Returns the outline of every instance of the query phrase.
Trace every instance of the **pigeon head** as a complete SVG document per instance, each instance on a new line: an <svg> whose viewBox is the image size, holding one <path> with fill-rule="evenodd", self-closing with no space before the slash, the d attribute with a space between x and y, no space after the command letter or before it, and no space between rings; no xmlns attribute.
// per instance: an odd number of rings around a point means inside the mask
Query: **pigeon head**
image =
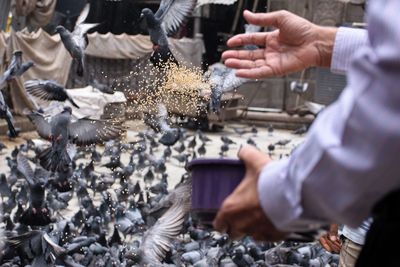
<svg viewBox="0 0 400 267"><path fill-rule="evenodd" d="M60 25L55 28L55 32L61 34L67 31L66 30L63 26L62 26Z"/></svg>
<svg viewBox="0 0 400 267"><path fill-rule="evenodd" d="M147 8L143 8L141 13L140 20L145 19L148 25L148 26L152 27L151 26L155 25L156 21L154 14L151 9Z"/></svg>
<svg viewBox="0 0 400 267"><path fill-rule="evenodd" d="M22 54L23 52L19 50L15 51L13 53L14 56L22 56Z"/></svg>

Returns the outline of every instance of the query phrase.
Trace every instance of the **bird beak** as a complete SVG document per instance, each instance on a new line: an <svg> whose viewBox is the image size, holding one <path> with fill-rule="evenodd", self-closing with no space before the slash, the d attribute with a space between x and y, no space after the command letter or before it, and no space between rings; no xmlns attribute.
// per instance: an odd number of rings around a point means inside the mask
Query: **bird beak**
<svg viewBox="0 0 400 267"><path fill-rule="evenodd" d="M141 13L139 19L139 21L142 21L144 18L144 13Z"/></svg>

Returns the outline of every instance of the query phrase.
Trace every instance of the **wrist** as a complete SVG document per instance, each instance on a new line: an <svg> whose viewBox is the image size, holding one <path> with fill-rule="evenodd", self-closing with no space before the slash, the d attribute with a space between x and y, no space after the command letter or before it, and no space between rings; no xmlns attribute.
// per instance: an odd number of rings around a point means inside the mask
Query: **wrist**
<svg viewBox="0 0 400 267"><path fill-rule="evenodd" d="M331 65L332 58L334 45L337 32L338 28L331 27L315 26L317 27L316 31L317 35L314 45L316 49L318 54L317 59L316 66L321 67L328 67L328 69Z"/></svg>

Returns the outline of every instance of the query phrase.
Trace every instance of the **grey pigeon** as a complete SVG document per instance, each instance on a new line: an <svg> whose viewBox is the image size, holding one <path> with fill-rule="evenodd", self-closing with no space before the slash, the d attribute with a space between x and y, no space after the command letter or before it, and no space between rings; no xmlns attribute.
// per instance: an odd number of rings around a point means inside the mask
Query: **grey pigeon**
<svg viewBox="0 0 400 267"><path fill-rule="evenodd" d="M5 71L0 77L0 89L4 87L6 83L17 77L22 75L23 74L30 68L35 65L32 61L22 62L22 52L20 51L15 51L13 54L11 61L9 65Z"/></svg>
<svg viewBox="0 0 400 267"><path fill-rule="evenodd" d="M157 111L158 111L157 115L149 115L148 113L144 120L146 124L150 126L154 131L163 133L159 140L160 143L166 146L172 146L178 141L180 136L180 133L179 129L173 128L170 127L168 123L168 113L166 108L165 105L160 103L157 107Z"/></svg>
<svg viewBox="0 0 400 267"><path fill-rule="evenodd" d="M42 226L47 225L51 222L49 209L47 207L45 201L45 180L37 178L26 157L20 153L19 153L17 157L17 167L20 172L24 177L28 183L30 192L29 207L22 214L20 218L20 222L26 225L35 226Z"/></svg>
<svg viewBox="0 0 400 267"><path fill-rule="evenodd" d="M197 0L162 0L158 9L155 14L148 8L144 8L142 11L141 18L144 18L146 22L151 41L153 44L153 49L154 51L150 59L153 64L161 67L163 63L171 62L177 64L177 62L169 48L167 36L177 32L184 21L192 12L194 10Z"/></svg>
<svg viewBox="0 0 400 267"><path fill-rule="evenodd" d="M224 93L235 90L236 89L248 80L248 79L236 77L235 70L227 67L221 63L217 63L210 66L209 71L207 75L209 79L211 85L210 108L212 112L218 112L221 107L221 98ZM252 33L260 31L260 26L249 25L245 25L245 33ZM254 50L259 47L250 46L249 47L245 47L245 49L250 50Z"/></svg>
<svg viewBox="0 0 400 267"><path fill-rule="evenodd" d="M71 97L67 92L64 87L53 81L47 80L41 80L37 79L35 80L29 80L24 83L25 88L28 92L30 94L34 96L43 100L50 101L54 100L64 102L67 100L71 102L71 104L77 108L80 107L75 103Z"/></svg>
<svg viewBox="0 0 400 267"><path fill-rule="evenodd" d="M56 26L56 32L60 34L61 39L66 49L70 53L71 57L78 63L77 73L79 76L83 76L84 70L84 56L85 56L84 52L88 44L86 37L86 33L91 29L97 26L99 23L95 23L87 24L83 23L86 18L88 14L91 6L87 4L81 13L76 23L76 25L72 33L62 26Z"/></svg>
<svg viewBox="0 0 400 267"><path fill-rule="evenodd" d="M71 117L72 111L70 107L65 107L63 111L52 118L49 124L42 115L38 113L32 113L28 114L28 117L35 126L38 133L42 138L49 139L51 140L52 146L41 152L39 156L41 165L46 169L52 171L64 172L68 171L71 159L67 151L67 146L71 143L82 146L103 142L118 138L122 132L122 127L118 125L114 125L107 121L89 119L85 117L74 122L71 122Z"/></svg>
<svg viewBox="0 0 400 267"><path fill-rule="evenodd" d="M0 88L2 88L3 87L5 82L8 81L9 81L17 76L17 72L21 72L20 69L22 66L22 51L17 50L19 51L14 51L10 63L5 71L1 77L0 75Z"/></svg>
<svg viewBox="0 0 400 267"><path fill-rule="evenodd" d="M18 136L18 133L13 124L13 117L11 113L9 108L5 102L2 92L0 92L0 118L2 118L6 120L8 128L8 133L9 137L14 138Z"/></svg>

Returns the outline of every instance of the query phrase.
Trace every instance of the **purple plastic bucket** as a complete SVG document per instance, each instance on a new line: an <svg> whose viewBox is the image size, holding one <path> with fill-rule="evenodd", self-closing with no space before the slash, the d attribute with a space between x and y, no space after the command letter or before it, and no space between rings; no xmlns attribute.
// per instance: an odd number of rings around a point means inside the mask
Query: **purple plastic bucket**
<svg viewBox="0 0 400 267"><path fill-rule="evenodd" d="M230 195L243 179L245 174L245 167L242 161L239 160L229 159L202 158L204 159L196 159L187 164L187 170L191 172L192 182L192 212L196 214L199 219L205 224L211 224L218 210L226 197Z"/></svg>

